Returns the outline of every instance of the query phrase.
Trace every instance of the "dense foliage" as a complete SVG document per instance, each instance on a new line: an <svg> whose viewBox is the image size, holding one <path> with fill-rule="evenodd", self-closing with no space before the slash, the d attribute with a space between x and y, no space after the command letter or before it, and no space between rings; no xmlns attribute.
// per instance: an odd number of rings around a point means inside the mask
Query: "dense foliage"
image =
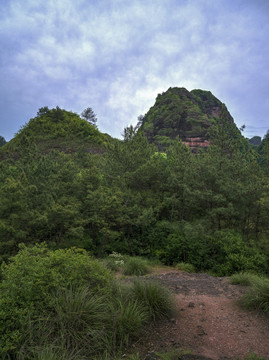
<svg viewBox="0 0 269 360"><path fill-rule="evenodd" d="M255 153L225 115L225 108L219 116L221 121L213 121L210 128L211 146L195 155L177 139L165 152L159 152L155 145L149 143L143 132L134 128L126 128L124 141L112 139L102 134L92 125L75 114L59 109L41 108L37 117L31 120L12 141L1 147L0 154L3 159L0 165L0 253L1 261L17 253L19 243L32 244L45 241L52 250L77 246L90 251L95 255L102 256L115 251L125 254L154 257L167 264L186 262L192 264L196 270L211 270L220 275L229 274L243 270L253 270L257 272L268 272L269 244L269 167L268 135ZM56 148L59 142L67 143L75 144L70 151L65 147ZM102 151L95 151L97 146L102 147ZM196 98L203 95L196 91ZM197 101L197 108L203 106Z"/></svg>
<svg viewBox="0 0 269 360"><path fill-rule="evenodd" d="M17 346L27 340L27 336L24 331L30 318L32 323L42 316L46 317L49 313L54 311L55 294L70 288L88 287L93 294L110 287L112 278L108 270L102 267L97 261L90 258L84 250L69 249L67 250L60 249L53 252L47 249L47 247L41 244L32 248L22 247L20 252L7 264L2 264L2 274L3 278L0 287L0 335L1 339L0 354L9 353L14 350L18 350Z"/></svg>
<svg viewBox="0 0 269 360"><path fill-rule="evenodd" d="M0 285L0 359L59 359L72 360L112 358L114 354L139 336L149 321L170 316L174 309L174 304L168 291L156 284L136 281L133 286L116 284L110 272L96 260L92 259L84 250L73 248L67 250L59 249L54 251L50 250L42 243L33 247L22 246L18 254L10 260L8 264L3 263L2 268L3 279Z"/></svg>
<svg viewBox="0 0 269 360"><path fill-rule="evenodd" d="M6 141L4 137L2 136L0 136L0 147L4 145L5 143L6 145Z"/></svg>
<svg viewBox="0 0 269 360"><path fill-rule="evenodd" d="M167 149L173 142L177 138L187 142L189 138L199 138L202 140L208 139L208 130L212 124L216 123L219 118L222 109L224 106L225 117L228 121L231 128L235 127L232 117L226 108L210 91L196 90L189 91L184 88L170 88L165 92L158 95L155 103L140 121L141 129L146 135L150 142L155 143L161 149Z"/></svg>
<svg viewBox="0 0 269 360"><path fill-rule="evenodd" d="M72 153L80 151L94 153L102 153L111 139L109 135L100 133L94 124L82 118L75 113L58 108L50 109L46 106L39 109L35 118L30 119L28 123L23 126L12 140L4 146L1 147L0 156L0 160L4 160L10 157L17 158L26 152L38 155L47 153L52 151L53 149L67 153Z"/></svg>

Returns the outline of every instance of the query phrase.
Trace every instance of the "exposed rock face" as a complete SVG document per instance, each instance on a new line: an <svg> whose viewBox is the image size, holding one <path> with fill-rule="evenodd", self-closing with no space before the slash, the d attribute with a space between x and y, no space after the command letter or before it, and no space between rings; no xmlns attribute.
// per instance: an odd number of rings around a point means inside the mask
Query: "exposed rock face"
<svg viewBox="0 0 269 360"><path fill-rule="evenodd" d="M205 147L209 146L210 142L208 130L213 124L220 120L220 116L224 110L225 118L233 124L233 119L223 103L214 96L209 91L197 90L193 90L190 92L184 88L170 88L165 92L157 96L155 104L150 109L144 117L142 122L141 129L146 135L150 142L157 144L160 149L164 149L168 147L174 139L180 139L185 144L191 147L192 151L196 152L199 147Z"/></svg>
<svg viewBox="0 0 269 360"><path fill-rule="evenodd" d="M197 152L199 148L206 148L210 145L210 141L208 140L206 140L200 137L196 137L194 138L188 138L184 141L182 141L183 144L189 146L191 149L193 153L195 153Z"/></svg>

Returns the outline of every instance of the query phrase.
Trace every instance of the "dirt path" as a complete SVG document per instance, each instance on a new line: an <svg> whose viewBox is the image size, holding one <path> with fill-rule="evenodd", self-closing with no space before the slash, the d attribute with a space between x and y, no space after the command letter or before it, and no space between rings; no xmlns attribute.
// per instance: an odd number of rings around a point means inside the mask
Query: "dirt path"
<svg viewBox="0 0 269 360"><path fill-rule="evenodd" d="M190 274L177 271L162 272L149 277L159 281L170 288L175 294L178 308L177 317L158 327L154 328L144 342L147 347L147 351L158 351L168 347L183 348L198 356L186 357L184 359L210 359L214 360L241 359L252 352L269 360L269 318L254 312L245 311L239 308L236 301L246 289L237 285L231 285L227 278L213 277L207 274Z"/></svg>

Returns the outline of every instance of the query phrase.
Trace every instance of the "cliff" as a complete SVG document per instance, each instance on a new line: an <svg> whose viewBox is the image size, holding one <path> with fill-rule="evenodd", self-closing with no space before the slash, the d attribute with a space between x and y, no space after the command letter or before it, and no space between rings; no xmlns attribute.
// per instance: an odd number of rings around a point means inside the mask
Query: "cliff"
<svg viewBox="0 0 269 360"><path fill-rule="evenodd" d="M171 144L171 140L180 139L185 144L191 147L194 152L200 147L207 147L210 143L210 138L208 131L211 126L223 118L223 114L230 124L235 127L234 120L224 104L213 95L210 91L196 90L189 91L184 88L170 88L165 92L158 95L155 103L144 116L141 126L141 129L145 134L150 142L155 143L160 149L164 149Z"/></svg>

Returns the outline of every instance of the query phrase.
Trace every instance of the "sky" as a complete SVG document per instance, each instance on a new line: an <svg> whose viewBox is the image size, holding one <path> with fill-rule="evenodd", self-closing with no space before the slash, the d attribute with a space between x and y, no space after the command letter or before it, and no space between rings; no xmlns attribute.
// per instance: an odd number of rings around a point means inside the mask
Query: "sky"
<svg viewBox="0 0 269 360"><path fill-rule="evenodd" d="M91 107L97 115L97 125L100 131L121 139L124 127L137 124L137 116L146 113L155 102L156 96L171 87L184 87L189 90L196 89L209 90L226 105L238 127L245 125L244 136L249 137L256 135L263 137L269 128L269 0L39 0L0 0L0 133L7 141L44 106L52 108L57 106L80 114L86 107Z"/></svg>

